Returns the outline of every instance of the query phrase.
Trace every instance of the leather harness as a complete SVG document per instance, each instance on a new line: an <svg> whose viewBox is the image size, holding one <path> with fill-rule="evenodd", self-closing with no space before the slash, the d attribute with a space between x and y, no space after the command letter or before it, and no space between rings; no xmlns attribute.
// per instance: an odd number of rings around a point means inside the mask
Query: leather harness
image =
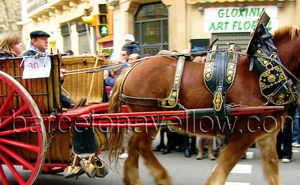
<svg viewBox="0 0 300 185"><path fill-rule="evenodd" d="M247 52L250 56L253 55L257 55L250 57L251 64L259 74L259 85L262 96L266 98L268 102L269 102L275 105L284 105L295 101L296 97L294 92L295 90L292 85L293 85L292 80L288 79L283 70L283 66L279 58L277 50L271 38L271 35L265 27L266 23L262 23L257 27L256 31L249 44Z"/></svg>
<svg viewBox="0 0 300 185"><path fill-rule="evenodd" d="M228 114L226 110L226 94L227 90L229 90L233 83L235 78L237 62L238 60L238 54L234 53L234 45L230 45L229 51L218 51L215 45L212 50L207 56L204 71L204 80L206 87L213 96L213 106L215 113L215 115L222 119L226 117Z"/></svg>
<svg viewBox="0 0 300 185"><path fill-rule="evenodd" d="M254 67L259 76L259 85L261 93L267 100L269 102L275 105L284 105L296 100L295 94L292 85L292 81L288 79L283 70L284 69L289 72L281 63L275 46L271 38L271 35L266 28L266 25L270 18L264 13L263 13L248 45L247 53L238 52L234 51L234 45L231 45L227 51L218 51L217 46L213 47L212 51L208 51L207 60L205 64L204 75L204 79L206 87L213 96L213 101L214 115L218 117L218 119L223 119L227 116L230 117L226 103L226 91L230 89L234 81L236 73L236 68L239 54L247 55L250 59L250 71ZM168 97L164 98L144 98L128 96L121 93L120 97L125 103L129 104L145 106L151 106L167 108L173 108L177 106L179 102L179 94L181 79L184 67L185 60L185 56L179 56L173 83L173 85ZM230 135L227 128L225 142L228 141ZM129 71L123 81L124 82L129 73Z"/></svg>
<svg viewBox="0 0 300 185"><path fill-rule="evenodd" d="M179 56L177 64L172 87L168 97L164 98L144 98L128 96L121 93L120 97L123 102L134 105L150 106L168 108L173 108L177 106L179 99L179 93L182 76L184 67L185 60L185 56ZM122 88L121 92L123 92L123 85L125 80L132 69L138 65L135 65L126 75L122 83Z"/></svg>

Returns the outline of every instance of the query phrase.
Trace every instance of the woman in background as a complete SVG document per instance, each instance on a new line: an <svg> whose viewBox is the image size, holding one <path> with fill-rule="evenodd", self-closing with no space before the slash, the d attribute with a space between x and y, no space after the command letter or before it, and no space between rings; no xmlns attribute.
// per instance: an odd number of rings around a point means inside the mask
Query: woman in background
<svg viewBox="0 0 300 185"><path fill-rule="evenodd" d="M4 36L0 38L0 56L1 58L14 57L20 56L23 50L22 49L21 37L17 34L13 32L9 32L4 35Z"/></svg>

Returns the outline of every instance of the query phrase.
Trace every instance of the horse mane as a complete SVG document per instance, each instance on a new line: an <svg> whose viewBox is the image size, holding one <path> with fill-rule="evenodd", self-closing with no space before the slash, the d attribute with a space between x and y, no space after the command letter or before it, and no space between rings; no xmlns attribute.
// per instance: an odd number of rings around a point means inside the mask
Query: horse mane
<svg viewBox="0 0 300 185"><path fill-rule="evenodd" d="M287 35L289 39L292 40L299 36L300 34L300 27L298 26L286 26L284 27L279 29L275 31L274 36L273 34L273 38L274 42L281 40L287 37Z"/></svg>

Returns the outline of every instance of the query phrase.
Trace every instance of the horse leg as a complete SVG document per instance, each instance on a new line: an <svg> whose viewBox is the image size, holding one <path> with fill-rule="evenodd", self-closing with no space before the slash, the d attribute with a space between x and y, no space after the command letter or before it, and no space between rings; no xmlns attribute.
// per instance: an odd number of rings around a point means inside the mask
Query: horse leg
<svg viewBox="0 0 300 185"><path fill-rule="evenodd" d="M278 156L276 150L276 144L277 132L275 132L268 136L260 139L255 143L257 143L260 150L260 151L264 173L270 185L282 185L282 183L279 175L278 160Z"/></svg>
<svg viewBox="0 0 300 185"><path fill-rule="evenodd" d="M128 157L124 164L124 175L123 180L126 185L141 185L145 183L140 179L138 169L138 159L140 154L143 157L145 165L147 166L154 178L157 184L162 185L171 185L171 179L166 171L158 161L154 155L152 151L152 141L157 133L157 130L149 128L138 128L133 134L129 141L128 148Z"/></svg>
<svg viewBox="0 0 300 185"><path fill-rule="evenodd" d="M128 142L127 150L128 156L124 163L124 168L123 181L125 185L142 185L144 184L142 180L140 179L138 169L138 164L139 154L136 147L139 141L138 142L137 137L136 135L140 134L134 132L130 138Z"/></svg>
<svg viewBox="0 0 300 185"><path fill-rule="evenodd" d="M171 183L171 179L167 172L159 162L152 152L152 142L155 137L156 133L157 135L157 130L154 128L138 128L140 129L136 131L139 133L135 133L131 141L135 141L134 143L132 142L130 148L131 152L136 153L138 152L143 158L145 166L149 169L151 175L154 177L156 184L163 185L170 185Z"/></svg>
<svg viewBox="0 0 300 185"><path fill-rule="evenodd" d="M254 141L255 140L248 136L250 135L240 135L236 134L238 135L233 135L231 136L229 141L225 148L222 150L220 155L218 158L217 163L213 172L206 182L206 185L224 185L229 174L232 169L235 165L240 159L240 158L246 150L248 148L249 148Z"/></svg>
<svg viewBox="0 0 300 185"><path fill-rule="evenodd" d="M151 149L152 147L152 142L154 138L153 135L155 135L150 133L156 132L158 132L153 129L151 131L145 132L143 133L143 137L139 139L143 139L144 140L144 144L143 145L140 141L139 150L139 151L142 157L143 157L144 163L147 167L149 170L151 175L154 177L156 184L161 185L168 185L172 184L171 179L167 172L154 155Z"/></svg>

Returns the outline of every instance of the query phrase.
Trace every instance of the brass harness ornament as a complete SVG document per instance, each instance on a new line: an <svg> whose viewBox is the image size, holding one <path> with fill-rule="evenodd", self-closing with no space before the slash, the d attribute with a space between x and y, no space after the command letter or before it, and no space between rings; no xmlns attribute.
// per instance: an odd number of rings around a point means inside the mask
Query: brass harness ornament
<svg viewBox="0 0 300 185"><path fill-rule="evenodd" d="M176 70L174 79L172 88L170 93L168 97L164 99L160 99L159 102L159 107L170 108L172 108L176 106L178 102L179 96L179 92L180 88L181 80L182 75L184 66L185 58L184 56L180 56L178 60Z"/></svg>
<svg viewBox="0 0 300 185"><path fill-rule="evenodd" d="M238 58L238 54L234 52L234 45L232 44L227 51L218 51L216 46L213 47L211 52L208 54L204 70L204 81L206 87L213 96L213 106L215 111L223 115L224 110L224 106L226 95L226 91L230 89L235 79L237 62Z"/></svg>
<svg viewBox="0 0 300 185"><path fill-rule="evenodd" d="M259 79L259 85L261 94L271 103L275 105L282 105L295 101L296 99L291 87L283 89L281 93L276 92L276 89L280 88L280 86L284 85L288 80L285 74L280 66L262 57L257 57L257 60L261 66L259 67L264 69L265 71L260 74ZM267 56L263 50L259 48L256 52L258 55ZM273 52L270 57L271 58L276 60L278 56L277 53Z"/></svg>

